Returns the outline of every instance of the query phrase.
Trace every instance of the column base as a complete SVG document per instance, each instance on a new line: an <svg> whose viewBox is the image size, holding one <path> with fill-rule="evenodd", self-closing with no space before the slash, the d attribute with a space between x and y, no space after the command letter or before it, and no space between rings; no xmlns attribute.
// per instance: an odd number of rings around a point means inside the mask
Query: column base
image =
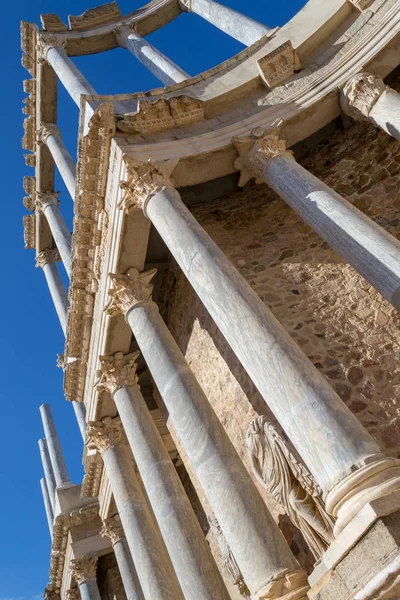
<svg viewBox="0 0 400 600"><path fill-rule="evenodd" d="M373 461L357 470L349 475L333 488L328 494L326 498L326 508L329 513L338 519L334 528L334 534L336 538L366 504L384 496L400 490L400 460L393 458L388 458L384 457Z"/></svg>
<svg viewBox="0 0 400 600"><path fill-rule="evenodd" d="M307 600L307 593L309 589L309 585L307 581L307 574L303 571L298 571L290 572L286 571L277 575L263 588L259 592L252 596L253 600Z"/></svg>
<svg viewBox="0 0 400 600"><path fill-rule="evenodd" d="M309 600L381 600L395 600L400 597L400 490L369 502L347 526L327 550L309 578L311 589L308 593Z"/></svg>

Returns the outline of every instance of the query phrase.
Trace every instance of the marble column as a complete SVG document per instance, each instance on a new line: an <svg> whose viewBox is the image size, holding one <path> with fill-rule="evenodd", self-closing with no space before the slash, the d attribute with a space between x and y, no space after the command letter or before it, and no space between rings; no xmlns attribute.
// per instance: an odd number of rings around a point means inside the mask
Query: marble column
<svg viewBox="0 0 400 600"><path fill-rule="evenodd" d="M103 521L103 527L100 532L103 537L107 536L111 541L125 591L127 600L145 600L136 570L129 548L127 544L122 525L119 515L116 515Z"/></svg>
<svg viewBox="0 0 400 600"><path fill-rule="evenodd" d="M107 418L100 422L88 422L89 447L93 447L101 452L105 468L130 551L134 562L144 596L148 600L184 600L183 595L162 539L152 517L137 478L131 453L119 419Z"/></svg>
<svg viewBox="0 0 400 600"><path fill-rule="evenodd" d="M229 600L229 595L188 497L139 388L136 372L136 360L138 353L125 355L117 353L113 356L101 358L101 377L98 383L98 391L107 390L113 397L142 480L174 568L186 600Z"/></svg>
<svg viewBox="0 0 400 600"><path fill-rule="evenodd" d="M38 132L38 140L42 143L47 145L62 178L73 200L75 197L76 173L76 166L75 162L68 151L62 139L60 130L55 123L46 123L42 122Z"/></svg>
<svg viewBox="0 0 400 600"><path fill-rule="evenodd" d="M43 469L48 493L53 514L54 514L55 504L55 491L56 485L55 480L48 449L46 439L40 439L38 442L39 446Z"/></svg>
<svg viewBox="0 0 400 600"><path fill-rule="evenodd" d="M42 493L45 509L47 519L51 538L53 535L53 527L54 515L46 482L45 478L40 478L40 482Z"/></svg>
<svg viewBox="0 0 400 600"><path fill-rule="evenodd" d="M60 259L60 257L57 249L53 249L47 248L39 253L36 258L36 267L40 267L43 269L49 289L64 335L66 335L68 300L68 296L56 264Z"/></svg>
<svg viewBox="0 0 400 600"><path fill-rule="evenodd" d="M57 487L70 483L67 467L65 462L58 435L52 415L50 406L47 404L42 404L39 409L41 416L51 463L55 481Z"/></svg>
<svg viewBox="0 0 400 600"><path fill-rule="evenodd" d="M305 597L307 589L305 575L292 555L284 539L224 429L160 315L157 306L151 299L152 288L150 281L156 270L140 274L134 268L125 275L111 276L115 286L110 291L112 302L107 309L112 316L121 310L125 315L157 387L169 412L169 416L184 447L193 469L219 522L233 554L254 599L262 598L274 580L284 582L283 572L287 573L289 578L288 589L296 599Z"/></svg>
<svg viewBox="0 0 400 600"><path fill-rule="evenodd" d="M70 563L70 572L78 585L82 600L101 600L101 598L96 579L96 572L98 556L84 556L78 559L72 559Z"/></svg>
<svg viewBox="0 0 400 600"><path fill-rule="evenodd" d="M127 180L121 185L125 192L119 206L127 212L134 207L141 207L155 227L224 336L322 489L337 499L336 486L342 489L347 501L328 503L332 515L339 517L336 532L350 520L362 505L375 495L383 495L383 489L376 480L385 480L385 485L397 490L400 483L398 461L394 471L392 459L377 459L383 457L377 444L308 359L262 301L200 226L183 203L162 168L150 162L140 163L132 159L127 162ZM129 285L129 272L122 280L125 286ZM342 481L351 492L344 492ZM368 479L369 484L362 483L360 478ZM292 190L298 191L297 183ZM214 511L221 524L222 520ZM365 493L367 487L370 495Z"/></svg>
<svg viewBox="0 0 400 600"><path fill-rule="evenodd" d="M386 85L380 77L366 72L361 72L349 79L342 90L341 97L341 106L343 111L349 116L357 121L367 121L382 129L387 133L398 140L400 140L400 94Z"/></svg>
<svg viewBox="0 0 400 600"><path fill-rule="evenodd" d="M276 133L272 132L257 140L250 137L236 140L236 145L241 156L236 164L242 171L242 176L246 179L252 174L269 184L302 218L310 226L392 304L400 310L400 242L372 220L316 177L297 163L291 152L287 151L285 143Z"/></svg>
<svg viewBox="0 0 400 600"><path fill-rule="evenodd" d="M86 438L86 411L85 406L82 402L72 401L72 403L75 414L80 432L84 442Z"/></svg>
<svg viewBox="0 0 400 600"><path fill-rule="evenodd" d="M125 23L118 27L115 32L118 43L121 47L128 49L149 71L165 85L169 85L189 79L191 76L184 71L166 56L158 50L152 45L140 36L130 27Z"/></svg>
<svg viewBox="0 0 400 600"><path fill-rule="evenodd" d="M240 13L213 0L180 0L180 4L183 10L195 13L246 46L250 46L272 30L270 28Z"/></svg>
<svg viewBox="0 0 400 600"><path fill-rule="evenodd" d="M38 192L36 194L36 205L37 211L43 213L47 220L53 237L64 266L69 277L70 277L71 263L71 252L72 236L62 215L59 206L59 192L42 193Z"/></svg>

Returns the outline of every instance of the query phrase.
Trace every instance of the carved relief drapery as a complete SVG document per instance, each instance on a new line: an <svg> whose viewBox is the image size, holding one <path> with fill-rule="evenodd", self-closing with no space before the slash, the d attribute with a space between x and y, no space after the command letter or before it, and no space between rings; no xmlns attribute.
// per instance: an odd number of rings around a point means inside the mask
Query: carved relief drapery
<svg viewBox="0 0 400 600"><path fill-rule="evenodd" d="M260 416L252 422L247 433L247 443L250 460L255 476L277 502L281 504L294 524L302 533L315 557L319 558L333 540L333 519L326 513L321 497L321 492L312 476L304 465L298 461L288 448L287 444L274 425L264 416Z"/></svg>

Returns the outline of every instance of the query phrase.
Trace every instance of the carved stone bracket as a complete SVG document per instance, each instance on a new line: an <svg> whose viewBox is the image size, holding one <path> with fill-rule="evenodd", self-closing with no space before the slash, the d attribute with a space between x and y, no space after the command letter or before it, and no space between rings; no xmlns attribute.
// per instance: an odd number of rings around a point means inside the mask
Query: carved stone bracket
<svg viewBox="0 0 400 600"><path fill-rule="evenodd" d="M103 521L103 526L100 533L103 537L107 537L111 540L112 546L124 537L124 532L122 524L118 514Z"/></svg>
<svg viewBox="0 0 400 600"><path fill-rule="evenodd" d="M24 245L26 249L36 249L36 214L31 215L26 215L23 217L24 239Z"/></svg>
<svg viewBox="0 0 400 600"><path fill-rule="evenodd" d="M120 187L124 192L123 196L118 205L118 207L128 214L133 209L142 209L146 215L146 206L151 197L165 188L169 186L173 186L173 181L170 176L177 164L178 159L165 161L161 163L156 163L151 160L144 162L135 159L127 155L124 155L124 160L126 167L126 180L120 183Z"/></svg>
<svg viewBox="0 0 400 600"><path fill-rule="evenodd" d="M50 249L48 248L42 251L37 255L36 260L36 267L40 267L43 268L47 264L54 264L61 260L58 250L55 248Z"/></svg>
<svg viewBox="0 0 400 600"><path fill-rule="evenodd" d="M105 308L106 313L111 316L115 316L121 312L126 316L129 310L136 305L151 302L153 287L151 281L157 272L157 269L152 269L148 271L140 273L136 268L130 268L125 275L110 274L110 278L114 286L109 291L109 295L111 296L111 300Z"/></svg>
<svg viewBox="0 0 400 600"><path fill-rule="evenodd" d="M83 556L82 558L76 559L72 559L70 565L70 572L73 577L78 584L79 585L85 581L92 578L96 578L96 573L98 557L96 556Z"/></svg>
<svg viewBox="0 0 400 600"><path fill-rule="evenodd" d="M141 352L139 351L125 355L121 352L117 352L112 356L100 356L101 369L97 373L98 379L95 385L98 391L105 390L112 394L123 386L132 386L138 383L138 378L136 374L137 365L136 361Z"/></svg>
<svg viewBox="0 0 400 600"><path fill-rule="evenodd" d="M306 572L302 571L298 571L290 572L287 570L273 577L269 583L261 590L253 596L253 600L307 600L307 593L309 589L308 581Z"/></svg>
<svg viewBox="0 0 400 600"><path fill-rule="evenodd" d="M258 68L262 79L268 88L273 88L289 78L297 71L300 69L300 62L290 40L289 40L262 58L258 60Z"/></svg>
<svg viewBox="0 0 400 600"><path fill-rule="evenodd" d="M369 114L374 105L388 88L380 77L362 71L350 79L343 88L341 96L341 105L344 112L352 118L356 120L369 121Z"/></svg>
<svg viewBox="0 0 400 600"><path fill-rule="evenodd" d="M98 450L101 453L118 445L126 445L127 441L121 421L118 417L113 418L107 417L101 421L92 421L88 423L88 428L87 432L88 436L88 441L86 444L89 448Z"/></svg>
<svg viewBox="0 0 400 600"><path fill-rule="evenodd" d="M150 133L163 131L171 128L184 126L204 119L204 104L201 100L187 96L181 95L170 98L160 98L153 102L143 99L138 101L138 112L130 114L125 114L123 119L117 122L117 129L124 132L135 133Z"/></svg>

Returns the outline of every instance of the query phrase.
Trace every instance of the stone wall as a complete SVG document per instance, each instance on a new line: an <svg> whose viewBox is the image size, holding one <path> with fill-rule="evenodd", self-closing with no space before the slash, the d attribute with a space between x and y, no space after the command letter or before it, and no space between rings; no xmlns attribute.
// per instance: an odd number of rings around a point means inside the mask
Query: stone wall
<svg viewBox="0 0 400 600"><path fill-rule="evenodd" d="M195 217L254 289L340 396L389 455L400 455L400 423L398 399L400 391L400 319L396 310L307 226L268 186L249 183L244 190L192 208ZM270 414L266 405L172 258L163 283L161 306L163 316L241 457L250 471L245 442L246 431L252 419L259 414ZM334 133L299 162L395 236L400 237L399 221L400 143L367 123L357 123L347 130ZM278 518L294 552L306 563L299 536L294 535L278 507L262 492L268 504ZM207 505L178 440L175 441L206 511Z"/></svg>

